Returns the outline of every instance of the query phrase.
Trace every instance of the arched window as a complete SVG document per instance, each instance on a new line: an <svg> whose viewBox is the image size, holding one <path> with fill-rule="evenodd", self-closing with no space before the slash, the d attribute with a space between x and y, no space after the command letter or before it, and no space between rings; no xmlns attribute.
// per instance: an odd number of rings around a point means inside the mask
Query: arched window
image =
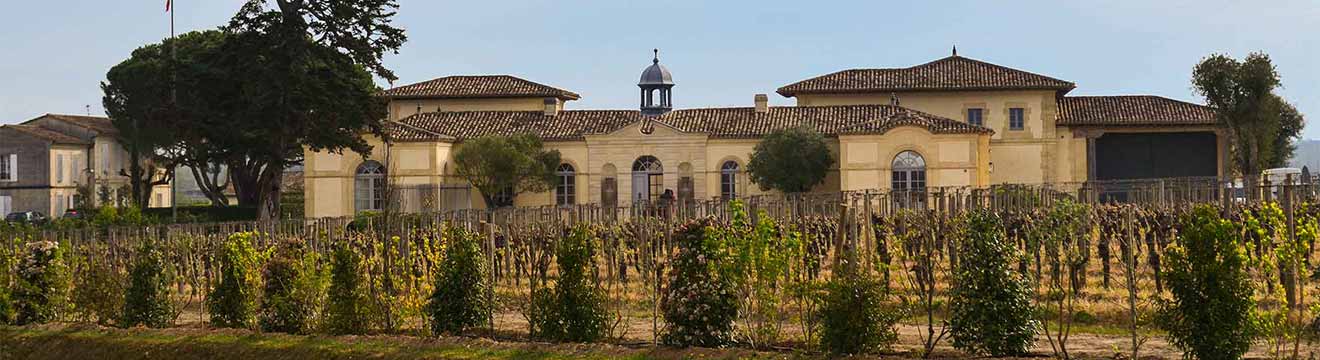
<svg viewBox="0 0 1320 360"><path fill-rule="evenodd" d="M892 189L897 191L916 190L924 190L926 186L926 165L923 157L918 153L911 151L903 151L896 156L892 163Z"/></svg>
<svg viewBox="0 0 1320 360"><path fill-rule="evenodd" d="M354 188L355 211L377 210L382 210L385 206L386 168L379 162L372 160L367 160L358 166L355 173L355 190Z"/></svg>
<svg viewBox="0 0 1320 360"><path fill-rule="evenodd" d="M722 200L729 200L737 197L737 177L739 170L739 166L737 162L733 161L727 161L722 164L720 171L720 180L721 188L720 192Z"/></svg>
<svg viewBox="0 0 1320 360"><path fill-rule="evenodd" d="M659 199L664 190L663 185L663 167L659 160L653 156L646 155L638 158L634 163L632 169L632 188L634 201L655 201Z"/></svg>
<svg viewBox="0 0 1320 360"><path fill-rule="evenodd" d="M557 205L571 205L575 204L575 195L576 191L575 180L575 170L572 165L565 163L559 166L556 171L557 179L555 193Z"/></svg>

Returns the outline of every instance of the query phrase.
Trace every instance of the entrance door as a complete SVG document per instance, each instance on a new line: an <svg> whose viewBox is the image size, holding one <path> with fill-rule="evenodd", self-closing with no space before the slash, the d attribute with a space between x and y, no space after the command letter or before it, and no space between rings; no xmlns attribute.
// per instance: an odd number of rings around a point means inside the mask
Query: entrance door
<svg viewBox="0 0 1320 360"><path fill-rule="evenodd" d="M657 158L647 155L638 158L634 163L632 169L632 198L634 202L653 201L657 200L663 191L662 186L663 167Z"/></svg>
<svg viewBox="0 0 1320 360"><path fill-rule="evenodd" d="M632 175L632 191L633 195L632 200L635 202L641 202L650 200L650 196L649 191L650 187L649 180L649 175L645 173L634 172Z"/></svg>

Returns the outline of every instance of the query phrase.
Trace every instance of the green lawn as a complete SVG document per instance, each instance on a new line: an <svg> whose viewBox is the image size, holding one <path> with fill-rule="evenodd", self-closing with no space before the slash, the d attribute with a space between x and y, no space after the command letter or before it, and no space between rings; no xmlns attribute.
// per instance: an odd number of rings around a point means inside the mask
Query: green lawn
<svg viewBox="0 0 1320 360"><path fill-rule="evenodd" d="M636 348L615 345L593 344L507 343L483 339L455 338L432 339L397 336L332 337L324 336L298 336L279 334L266 334L237 330L175 329L114 329L80 325L52 325L39 327L0 327L0 360L17 359L321 359L591 359L768 358L791 358L796 356L782 353L760 353L747 350Z"/></svg>

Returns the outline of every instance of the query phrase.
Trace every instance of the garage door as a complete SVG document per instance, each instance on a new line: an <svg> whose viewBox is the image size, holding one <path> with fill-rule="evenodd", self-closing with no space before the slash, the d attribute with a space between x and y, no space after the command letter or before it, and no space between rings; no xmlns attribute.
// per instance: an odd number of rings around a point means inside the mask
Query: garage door
<svg viewBox="0 0 1320 360"><path fill-rule="evenodd" d="M1185 132L1181 133L1142 133L1132 134L1112 133L1106 134L1097 139L1095 147L1096 173L1097 180L1112 180L1187 177L1209 177L1218 175L1216 147L1216 135L1211 132Z"/></svg>

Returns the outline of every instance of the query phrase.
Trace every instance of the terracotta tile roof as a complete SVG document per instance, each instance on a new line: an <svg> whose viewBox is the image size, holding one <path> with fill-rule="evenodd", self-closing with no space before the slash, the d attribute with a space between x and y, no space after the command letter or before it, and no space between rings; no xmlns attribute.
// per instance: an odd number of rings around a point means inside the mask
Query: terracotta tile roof
<svg viewBox="0 0 1320 360"><path fill-rule="evenodd" d="M765 113L758 113L751 107L688 109L676 110L656 118L660 122L684 131L709 133L714 138L757 138L776 130L807 125L826 135L873 133L881 134L897 126L908 125L923 127L936 134L957 133L992 133L990 129L901 107L888 105L848 105L844 106L791 106L769 107Z"/></svg>
<svg viewBox="0 0 1320 360"><path fill-rule="evenodd" d="M17 124L5 125L0 128L9 129L38 138L49 141L56 144L64 144L85 145L89 143L83 139L48 129L33 125Z"/></svg>
<svg viewBox="0 0 1320 360"><path fill-rule="evenodd" d="M1151 95L1125 95L1123 96L1069 96L1060 98L1057 125L1211 125L1218 124L1218 119L1212 107Z"/></svg>
<svg viewBox="0 0 1320 360"><path fill-rule="evenodd" d="M1064 93L1076 87L1074 83L955 55L927 63L906 68L854 69L841 71L804 80L780 88L776 91L787 98L799 94L822 93L851 93L948 90L1056 90Z"/></svg>
<svg viewBox="0 0 1320 360"><path fill-rule="evenodd" d="M460 140L489 135L512 135L526 133L536 134L546 141L581 140L584 134L607 132L641 120L641 112L634 110L565 110L554 116L547 116L541 111L492 111L436 112L417 114L401 120L399 122L434 135L395 133L390 134L392 138L402 141L419 141L452 139Z"/></svg>
<svg viewBox="0 0 1320 360"><path fill-rule="evenodd" d="M887 105L848 105L850 106L772 107L762 114L749 107L680 109L655 117L645 117L637 110L565 110L554 116L547 116L538 111L502 111L438 112L419 114L400 120L404 124L436 134L431 136L397 133L391 136L401 141L419 141L442 140L441 134L459 140L487 135L537 134L547 141L581 140L585 135L607 133L640 121L659 123L684 132L705 133L714 138L757 138L776 130L805 125L810 126L829 136L844 134L881 134L897 126L910 125L923 127L937 134L960 133L993 133L990 129L904 108Z"/></svg>
<svg viewBox="0 0 1320 360"><path fill-rule="evenodd" d="M383 91L384 96L394 98L496 98L519 97L552 97L564 100L576 100L580 98L578 94L565 90L507 75L476 75L472 76L447 76L423 82L396 87Z"/></svg>

